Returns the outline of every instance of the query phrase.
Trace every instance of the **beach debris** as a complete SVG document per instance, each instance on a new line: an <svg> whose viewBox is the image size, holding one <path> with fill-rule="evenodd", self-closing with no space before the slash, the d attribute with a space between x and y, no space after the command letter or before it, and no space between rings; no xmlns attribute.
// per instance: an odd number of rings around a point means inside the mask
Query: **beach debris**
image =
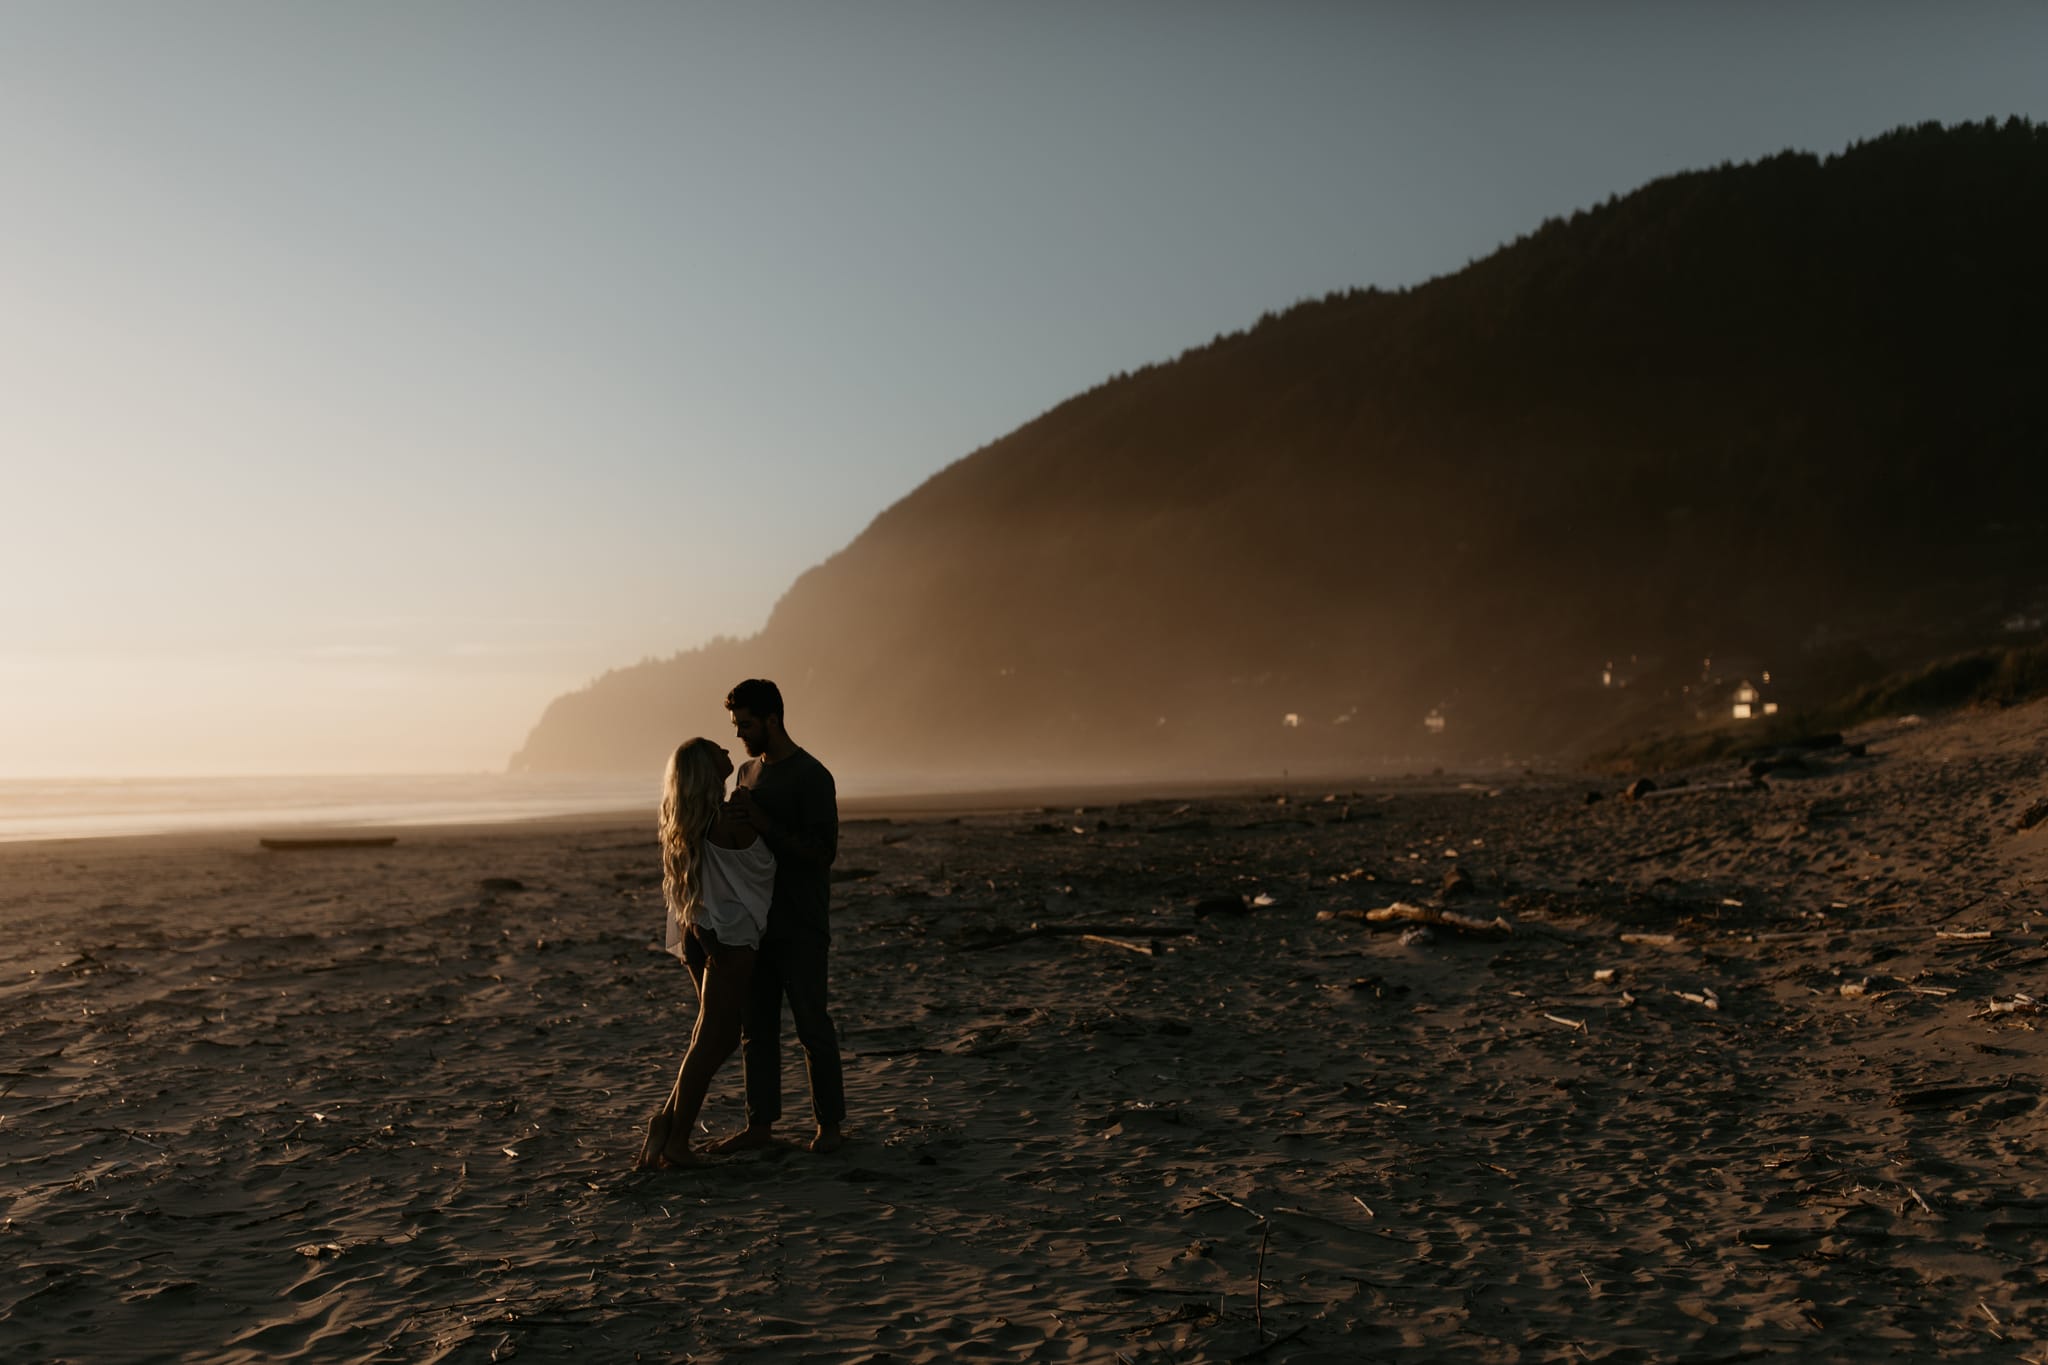
<svg viewBox="0 0 2048 1365"><path fill-rule="evenodd" d="M1152 827L1154 833L1183 832L1209 832L1212 828L1212 821L1206 817L1197 816L1164 824ZM1184 807L1172 813L1178 815L1188 809Z"/></svg>
<svg viewBox="0 0 2048 1365"><path fill-rule="evenodd" d="M1618 937L1621 943L1640 946L1675 947L1678 941L1676 934L1655 932L1632 932L1622 932Z"/></svg>
<svg viewBox="0 0 2048 1365"><path fill-rule="evenodd" d="M2041 1012L2041 1001L2025 993L2016 993L2010 1000L2002 1001L1994 997L1976 1017L1984 1017L2003 1014L2028 1015L2035 1015Z"/></svg>
<svg viewBox="0 0 2048 1365"><path fill-rule="evenodd" d="M1573 1019L1546 1012L1542 1015L1548 1021L1583 1033L1588 1031L1586 1022L1581 1019Z"/></svg>
<svg viewBox="0 0 2048 1365"><path fill-rule="evenodd" d="M1838 987L1838 993L1845 997L1855 997L1867 995L1869 989L1870 979L1866 977L1857 982L1843 982Z"/></svg>
<svg viewBox="0 0 2048 1365"><path fill-rule="evenodd" d="M1657 784L1651 779L1647 777L1639 777L1629 784L1623 794L1626 799L1632 802L1641 800L1658 789Z"/></svg>
<svg viewBox="0 0 2048 1365"><path fill-rule="evenodd" d="M1428 925L1411 925L1398 936L1397 943L1403 947L1426 945L1434 941L1435 935Z"/></svg>
<svg viewBox="0 0 2048 1365"><path fill-rule="evenodd" d="M1144 945L1126 937L1133 926L1092 924L1051 924L1033 923L1023 929L999 930L977 941L962 945L964 951L977 951L1013 945L1017 943L1040 938L1069 937L1108 945L1128 948L1151 956L1162 950L1156 934ZM1192 935L1191 930L1166 930L1170 936L1185 937Z"/></svg>
<svg viewBox="0 0 2048 1365"><path fill-rule="evenodd" d="M1673 989L1670 993L1679 998L1701 1006L1711 1011L1719 1011L1720 1005L1717 993L1710 988L1702 987L1698 993Z"/></svg>
<svg viewBox="0 0 2048 1365"><path fill-rule="evenodd" d="M1106 935L1091 933L1077 935L1081 941L1119 948L1146 956L1155 956L1159 951L1159 946L1155 943L1142 943Z"/></svg>
<svg viewBox="0 0 2048 1365"><path fill-rule="evenodd" d="M1216 1200L1232 1206L1264 1222L1268 1221L1268 1215L1262 1212L1245 1202L1209 1186L1202 1186L1200 1192Z"/></svg>
<svg viewBox="0 0 2048 1365"><path fill-rule="evenodd" d="M1995 936L1994 930L1937 930L1935 935L1936 939L1966 942L1984 942L1992 940Z"/></svg>
<svg viewBox="0 0 2048 1365"><path fill-rule="evenodd" d="M1613 981L1616 974L1615 968L1597 968L1592 975L1592 980L1597 983L1607 983Z"/></svg>
<svg viewBox="0 0 2048 1365"><path fill-rule="evenodd" d="M1259 1341L1263 1343L1266 1339L1263 1317L1263 1299L1264 1273L1271 1224L1269 1220L1262 1223L1260 1245L1254 1279L1254 1303L1256 1330Z"/></svg>
<svg viewBox="0 0 2048 1365"><path fill-rule="evenodd" d="M1445 928L1460 933L1478 936L1503 936L1513 933L1513 926L1504 916L1498 915L1488 920L1440 908L1397 901L1385 906L1367 910L1326 910L1317 913L1318 921L1348 921L1379 925L1405 924Z"/></svg>

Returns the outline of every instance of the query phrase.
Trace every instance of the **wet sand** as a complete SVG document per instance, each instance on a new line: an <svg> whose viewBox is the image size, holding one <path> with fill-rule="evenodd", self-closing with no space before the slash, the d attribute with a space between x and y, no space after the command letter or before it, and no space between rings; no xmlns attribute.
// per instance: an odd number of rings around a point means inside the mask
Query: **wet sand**
<svg viewBox="0 0 2048 1365"><path fill-rule="evenodd" d="M648 818L404 833L393 847L267 853L257 835L0 846L0 1355L9 1360L809 1359L814 1360L1684 1360L2047 1357L2048 1143L2037 999L2048 998L2048 820L2019 829L2048 791L2048 705L1881 727L1754 781L1729 764L1634 800L1597 779L1427 780L848 819L836 887L834 985L852 1111L846 1148L818 1158L790 1143L688 1172L632 1172L642 1122L668 1088L695 1006L682 968L660 951L661 901ZM1511 925L1508 934L1404 933L1347 916L1400 902ZM705 1121L719 1132L741 1123L737 1059L716 1081ZM808 1131L801 1058L788 1038L786 1139Z"/></svg>

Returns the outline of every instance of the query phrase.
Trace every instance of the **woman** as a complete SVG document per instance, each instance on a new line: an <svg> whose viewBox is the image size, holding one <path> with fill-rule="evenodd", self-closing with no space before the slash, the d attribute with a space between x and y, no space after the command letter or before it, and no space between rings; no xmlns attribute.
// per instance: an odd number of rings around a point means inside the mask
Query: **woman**
<svg viewBox="0 0 2048 1365"><path fill-rule="evenodd" d="M668 950L683 960L698 991L699 1007L687 1051L666 1102L649 1123L637 1169L674 1168L700 1162L689 1144L712 1077L740 1041L741 1019L772 894L776 858L749 823L725 802L725 782L734 770L728 751L711 740L695 737L674 750L665 768L659 825Z"/></svg>

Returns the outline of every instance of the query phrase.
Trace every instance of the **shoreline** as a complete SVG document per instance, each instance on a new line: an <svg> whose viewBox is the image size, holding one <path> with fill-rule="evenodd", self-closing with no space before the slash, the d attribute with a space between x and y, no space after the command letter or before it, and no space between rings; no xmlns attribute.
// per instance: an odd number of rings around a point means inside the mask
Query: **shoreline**
<svg viewBox="0 0 2048 1365"><path fill-rule="evenodd" d="M1436 790L1486 781L1491 784L1576 780L1554 774L1494 774L1478 769L1419 775L1357 775L1346 777L1131 779L961 788L841 797L841 821L999 815L1217 798L1241 799L1264 795L1298 798L1342 791ZM263 838L364 837L398 836L403 844L442 838L469 839L565 829L621 829L644 823L653 828L655 801L651 796L644 808L627 807L477 820L455 818L406 821L240 823L207 828L147 832L0 837L0 860L14 851L103 846L172 848L241 847ZM1588 783L1611 784L1611 779L1588 777Z"/></svg>

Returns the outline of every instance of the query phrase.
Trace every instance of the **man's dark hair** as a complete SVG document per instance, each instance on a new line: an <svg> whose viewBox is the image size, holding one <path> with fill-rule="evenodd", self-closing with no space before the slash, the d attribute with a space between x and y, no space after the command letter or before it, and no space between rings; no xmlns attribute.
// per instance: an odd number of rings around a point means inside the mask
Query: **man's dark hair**
<svg viewBox="0 0 2048 1365"><path fill-rule="evenodd" d="M774 682L764 679L747 679L734 686L726 698L725 707L729 710L745 709L757 717L764 718L771 717L782 718L784 714L784 702L778 687Z"/></svg>

